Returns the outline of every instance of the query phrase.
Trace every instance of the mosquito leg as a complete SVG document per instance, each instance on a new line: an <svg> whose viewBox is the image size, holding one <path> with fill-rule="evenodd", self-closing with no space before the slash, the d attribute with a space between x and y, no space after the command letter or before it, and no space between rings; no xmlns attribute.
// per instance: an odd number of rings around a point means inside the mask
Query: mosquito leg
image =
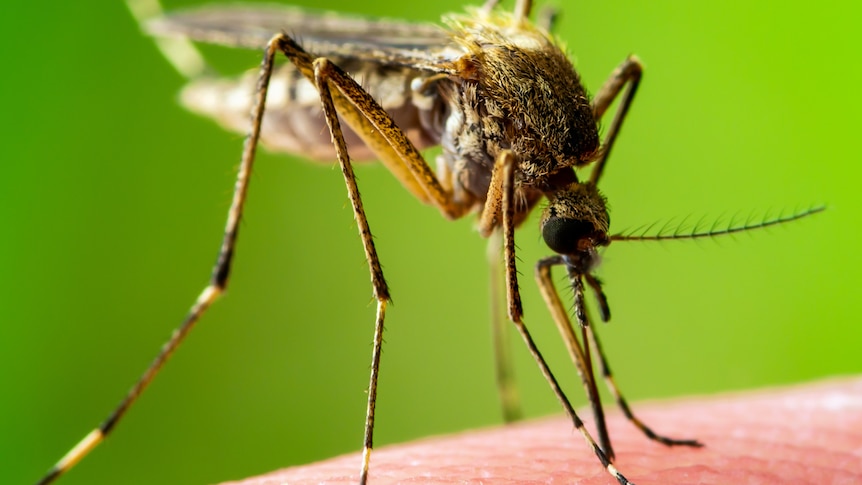
<svg viewBox="0 0 862 485"><path fill-rule="evenodd" d="M510 161L513 157L512 153L504 151L498 158L493 168L486 198L482 211L478 219L477 229L482 237L490 237L501 225L501 213L503 201L504 177L504 170L507 163L515 163Z"/></svg>
<svg viewBox="0 0 862 485"><path fill-rule="evenodd" d="M373 446L373 433L377 390L386 306L390 299L389 292L381 267L356 181L330 89L329 82L332 64L328 60L320 58L314 61L315 84L320 94L325 118L329 128L354 211L354 217L357 223L371 274L374 297L377 301L377 314L375 325L370 380L368 396L360 481L363 485L367 481L371 450Z"/></svg>
<svg viewBox="0 0 862 485"><path fill-rule="evenodd" d="M514 210L515 204L514 195L514 175L515 157L509 152L503 152L500 159L495 163L502 164L503 184L501 205L504 255L506 274L506 282L509 319L513 322L533 358L575 427L579 432L605 468L621 485L631 484L613 465L606 454L602 450L589 433L567 398L533 340L523 321L523 313L517 279L517 273L514 237Z"/></svg>
<svg viewBox="0 0 862 485"><path fill-rule="evenodd" d="M272 70L274 57L278 50L274 43L270 43L267 47L262 64L251 115L251 130L245 141L232 200L227 219L224 235L210 282L200 294L183 322L172 334L170 338L162 347L158 355L130 390L120 404L102 424L87 435L61 459L38 483L40 485L49 484L71 468L107 437L155 377L164 365L209 307L224 291L227 285L241 218L245 201L257 147L269 81Z"/></svg>
<svg viewBox="0 0 862 485"><path fill-rule="evenodd" d="M585 329L588 340L598 355L599 367L606 384L617 404L631 423L645 434L648 438L668 446L685 446L700 447L704 445L695 439L678 439L670 438L657 434L634 415L622 394L616 384L594 328L588 325ZM601 293L599 281L590 275L586 276L591 287Z"/></svg>
<svg viewBox="0 0 862 485"><path fill-rule="evenodd" d="M523 21L527 20L532 9L532 0L516 0L514 11L514 17L519 20Z"/></svg>
<svg viewBox="0 0 862 485"><path fill-rule="evenodd" d="M575 365L590 402L602 448L611 461L614 457L614 452L608 434L604 412L597 389L589 349L585 339L583 345L577 338L565 307L560 298L551 276L551 267L558 265L564 265L565 261L562 256L555 255L541 260L536 264L535 275L539 289L568 350L570 357ZM572 281L575 298L575 311L582 330L589 325L584 308L583 287L579 277L574 277Z"/></svg>
<svg viewBox="0 0 862 485"><path fill-rule="evenodd" d="M575 313L582 336L583 350L586 372L581 376L589 398L597 428L600 442L609 459L613 461L615 456L610 440L603 408L596 383L590 348L587 342L587 330L590 325L586 313L583 283L580 274L575 274L569 266L569 275L574 295Z"/></svg>
<svg viewBox="0 0 862 485"><path fill-rule="evenodd" d="M515 18L522 21L527 19L532 9L532 0L516 0L516 4L514 10L514 14ZM482 12L487 15L491 13L497 6L500 2L500 0L486 0L481 8ZM544 23L539 25L544 28Z"/></svg>
<svg viewBox="0 0 862 485"><path fill-rule="evenodd" d="M515 381L508 328L505 322L505 318L501 312L503 302L501 293L502 283L501 265L502 235L498 229L492 233L488 239L487 255L490 272L490 307L493 350L494 348L496 383L505 422L514 422L523 418L519 394Z"/></svg>
<svg viewBox="0 0 862 485"><path fill-rule="evenodd" d="M514 163L512 153L504 152L497 159L493 168L485 203L476 226L481 236L488 237L488 260L491 271L491 297L492 330L495 359L496 382L502 405L504 418L508 422L521 419L520 401L514 380L506 328L502 325L503 320L499 314L500 261L502 240L500 228L505 166Z"/></svg>
<svg viewBox="0 0 862 485"><path fill-rule="evenodd" d="M327 123L346 184L368 263L377 307L365 428L360 483L366 483L373 444L373 435L378 378L386 308L390 297L361 199L338 117L345 121L380 158L386 167L416 196L437 206L443 214L451 218L462 217L472 206L455 202L450 192L445 190L422 156L392 119L367 92L335 64L324 58L315 59L286 34L279 34L271 41L318 89L325 119Z"/></svg>
<svg viewBox="0 0 862 485"><path fill-rule="evenodd" d="M607 160L620 129L631 104L642 76L643 66L635 56L630 56L619 65L593 99L593 113L596 120L600 119L627 84L628 87L618 107L613 120L609 128L602 146L601 158L596 162L590 178L591 183L596 184L600 178Z"/></svg>
<svg viewBox="0 0 862 485"><path fill-rule="evenodd" d="M591 345L595 348L599 358L600 369L608 388L619 406L628 420L636 427L642 431L648 438L668 446L682 446L701 447L705 445L694 439L676 439L657 434L649 427L634 415L616 384L594 329L590 327L587 331Z"/></svg>
<svg viewBox="0 0 862 485"><path fill-rule="evenodd" d="M438 208L444 216L450 219L457 219L469 213L475 201L461 202L454 200L452 193L446 190L421 154L385 110L354 80L338 66L327 60L323 66L327 85L336 88L330 91L332 103L342 120L346 122L397 179L419 199ZM316 83L313 62L323 62L324 58L315 60L290 37L281 35L278 47L311 82Z"/></svg>

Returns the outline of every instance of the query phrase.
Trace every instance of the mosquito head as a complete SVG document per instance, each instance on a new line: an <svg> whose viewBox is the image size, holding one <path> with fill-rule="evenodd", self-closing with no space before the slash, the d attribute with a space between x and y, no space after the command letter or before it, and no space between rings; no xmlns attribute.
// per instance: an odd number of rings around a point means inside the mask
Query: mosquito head
<svg viewBox="0 0 862 485"><path fill-rule="evenodd" d="M594 184L575 182L547 194L549 202L542 215L541 226L543 238L548 246L554 251L577 261L583 261L585 266L592 266L594 261L597 261L596 248L608 244L609 217L604 197L599 193Z"/></svg>

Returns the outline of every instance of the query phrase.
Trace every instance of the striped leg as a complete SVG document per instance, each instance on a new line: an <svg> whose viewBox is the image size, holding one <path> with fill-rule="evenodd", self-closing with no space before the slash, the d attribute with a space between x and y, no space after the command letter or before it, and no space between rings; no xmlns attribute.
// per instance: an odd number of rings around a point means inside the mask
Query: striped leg
<svg viewBox="0 0 862 485"><path fill-rule="evenodd" d="M643 73L643 66L635 56L629 56L618 67L595 96L592 103L594 118L598 121L622 91L624 87L628 86L605 136L600 157L595 163L590 178L590 182L595 185L599 181L616 138L621 128L635 95Z"/></svg>
<svg viewBox="0 0 862 485"><path fill-rule="evenodd" d="M580 343L569 320L568 314L558 294L551 278L551 268L556 265L565 264L562 256L556 255L541 260L536 264L535 275L540 291L551 313L572 360L575 365L591 405L600 442L604 451L611 461L615 457L607 429L604 413L595 381L589 347ZM579 275L570 275L574 293L574 309L582 331L587 324L583 292L583 284ZM582 340L586 341L586 337L582 335Z"/></svg>
<svg viewBox="0 0 862 485"><path fill-rule="evenodd" d="M485 210L495 206L500 207L502 222L508 308L508 316L517 329L534 360L574 425L605 468L621 485L631 484L614 466L589 433L567 398L533 340L523 320L523 314L518 285L514 236L514 170L516 162L515 157L510 153L504 151L495 163L502 166L500 201L487 201Z"/></svg>
<svg viewBox="0 0 862 485"><path fill-rule="evenodd" d="M102 424L87 435L61 459L54 466L37 484L44 485L51 483L71 468L107 437L146 388L213 302L223 293L227 285L241 218L246 197L258 142L266 95L274 59L277 49L271 44L267 49L262 63L259 81L251 114L251 130L245 141L231 205L228 214L224 235L217 260L209 283L199 296L181 325L173 333L170 338L162 347L158 355L113 412Z"/></svg>
<svg viewBox="0 0 862 485"><path fill-rule="evenodd" d="M588 325L585 329L591 346L595 349L598 359L601 373L608 388L615 400L627 419L650 439L668 446L680 446L703 447L702 443L694 439L679 439L671 438L658 434L634 415L624 397L621 393L614 379L596 333L592 326Z"/></svg>
<svg viewBox="0 0 862 485"><path fill-rule="evenodd" d="M339 74L333 71L333 65L326 59L320 58L313 62L315 84L320 94L325 118L330 131L354 211L354 216L357 223L371 272L374 297L377 301L377 314L374 334L370 380L368 394L360 479L360 485L367 482L371 451L373 447L373 435L377 390L386 306L390 299L389 292L376 251L356 181L330 89L331 78Z"/></svg>
<svg viewBox="0 0 862 485"><path fill-rule="evenodd" d="M315 85L319 93L324 115L343 174L370 270L374 297L377 302L377 315L375 327L360 480L363 485L367 481L371 451L373 447L373 435L378 378L386 308L390 297L361 199L339 119L343 119L364 141L404 186L419 199L435 205L445 216L453 219L465 215L472 207L472 201L462 202L455 200L412 143L389 115L361 86L339 67L326 58L314 58L287 35L279 34L268 43L279 50Z"/></svg>
<svg viewBox="0 0 862 485"><path fill-rule="evenodd" d="M699 441L690 439L676 439L657 434L634 415L615 383L605 356L594 329L583 311L581 323L583 346L576 338L565 307L559 297L550 272L553 266L566 264L561 256L552 256L539 262L536 269L536 277L546 303L570 351L571 356L577 367L582 378L584 373L580 368L587 359L584 355L591 344L597 355L601 373L612 395L628 420L645 434L650 439L669 446L675 445L698 447L703 446ZM579 280L581 276L586 279L588 284L595 292L598 297L602 318L606 321L609 316L607 302L598 280L590 274L574 275ZM583 301L577 302L576 296L576 307L583 307ZM597 418L597 424L600 430L603 425ZM592 380L592 367L589 367L590 376ZM576 311L581 320L581 312ZM580 292L576 288L576 295ZM574 278L570 273L570 279Z"/></svg>

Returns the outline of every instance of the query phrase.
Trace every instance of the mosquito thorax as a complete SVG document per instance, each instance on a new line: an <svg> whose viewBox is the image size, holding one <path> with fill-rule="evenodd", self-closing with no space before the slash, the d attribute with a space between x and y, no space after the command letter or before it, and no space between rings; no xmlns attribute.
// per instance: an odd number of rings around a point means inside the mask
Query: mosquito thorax
<svg viewBox="0 0 862 485"><path fill-rule="evenodd" d="M479 129L491 156L496 155L493 145L513 151L521 161L519 165L523 183L530 185L565 167L586 165L594 160L600 144L597 126L590 101L575 69L565 52L542 30L526 22L520 22L507 15L491 15L478 19L450 18L454 39L467 53L455 61L462 81L459 104L460 109L472 110L481 115Z"/></svg>
<svg viewBox="0 0 862 485"><path fill-rule="evenodd" d="M608 245L609 218L604 197L600 194L594 184L574 182L547 195L549 204L544 210L540 223L543 238L548 247L559 254L578 257L587 256L590 260L597 247Z"/></svg>

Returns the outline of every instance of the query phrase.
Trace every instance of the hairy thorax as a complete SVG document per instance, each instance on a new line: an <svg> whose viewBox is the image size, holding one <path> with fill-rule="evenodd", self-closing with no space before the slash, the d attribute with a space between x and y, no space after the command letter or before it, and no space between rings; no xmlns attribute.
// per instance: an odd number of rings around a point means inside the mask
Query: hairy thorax
<svg viewBox="0 0 862 485"><path fill-rule="evenodd" d="M452 173L456 195L463 199L471 196L482 202L488 191L492 168L501 151L510 150L519 161L516 176L517 189L527 211L552 178L560 171L589 163L598 155L599 137L590 102L571 63L561 49L543 32L529 25L516 25L507 17L491 22L472 22L468 19L457 17L450 20L453 37L464 53L456 62L460 75L438 83L441 98L448 104L448 114L441 132L442 161Z"/></svg>

